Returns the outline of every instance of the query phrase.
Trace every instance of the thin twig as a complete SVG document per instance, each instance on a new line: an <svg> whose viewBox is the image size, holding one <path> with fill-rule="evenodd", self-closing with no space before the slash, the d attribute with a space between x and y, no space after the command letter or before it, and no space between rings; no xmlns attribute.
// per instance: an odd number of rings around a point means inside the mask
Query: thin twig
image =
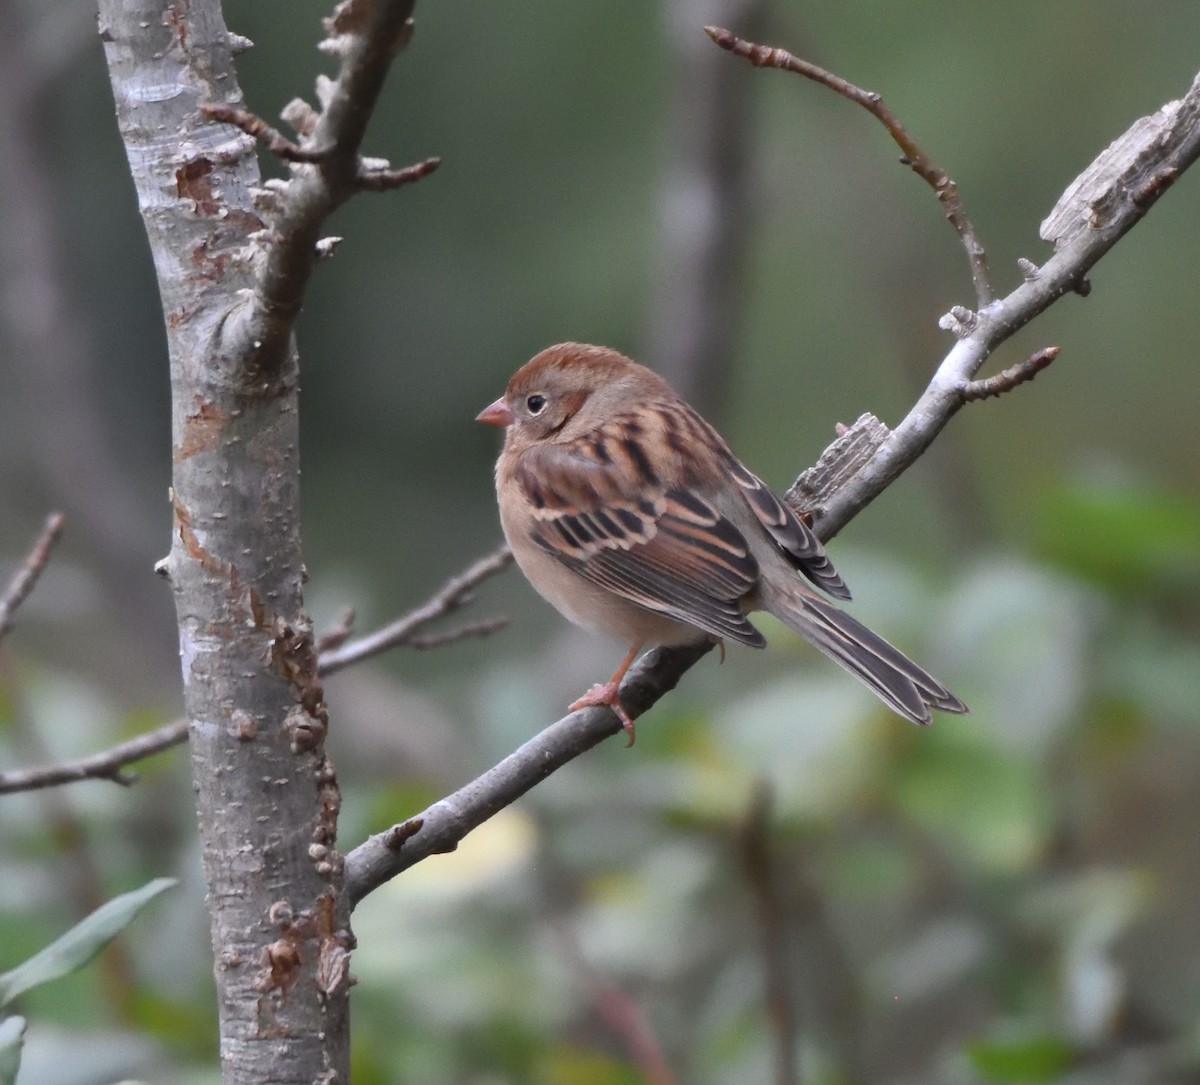
<svg viewBox="0 0 1200 1085"><path fill-rule="evenodd" d="M1006 296L970 316L969 325L940 364L926 390L868 463L820 508L814 509L814 531L827 541L919 458L963 404L962 391L994 350L1060 298L1076 290L1088 272L1147 212L1137 198L1151 185L1155 199L1200 157L1200 74L1182 99L1167 103L1153 115L1139 119L1072 182L1041 227L1041 236L1055 245L1055 253L1033 272L1027 260L1022 269L1024 281Z"/></svg>
<svg viewBox="0 0 1200 1085"><path fill-rule="evenodd" d="M740 837L741 862L754 899L762 956L766 1006L776 1053L776 1085L797 1085L800 1079L796 1055L796 1013L792 989L784 920L780 907L770 837L770 816L774 800L770 784L764 778L756 788Z"/></svg>
<svg viewBox="0 0 1200 1085"><path fill-rule="evenodd" d="M345 608L340 614L332 626L317 638L317 646L318 656L329 652L345 643L352 634L356 613L353 608Z"/></svg>
<svg viewBox="0 0 1200 1085"><path fill-rule="evenodd" d="M483 581L507 568L513 560L507 546L502 546L450 579L424 604L377 631L352 640L320 657L319 670L323 677L396 646L407 644L420 629L435 619L459 608L469 601L470 591ZM484 635L477 631L463 635Z"/></svg>
<svg viewBox="0 0 1200 1085"><path fill-rule="evenodd" d="M83 808L57 787L39 790L34 800L40 809L39 821L60 860L65 860L63 892L75 916L89 915L108 898L105 879L101 874L98 857L109 854L89 830ZM50 755L47 742L24 697L20 684L13 680L11 660L0 659L0 685L8 685L11 716L9 739L16 754L29 761L46 761ZM118 1013L129 1012L135 990L134 971L127 947L118 939L99 960L107 1004Z"/></svg>
<svg viewBox="0 0 1200 1085"><path fill-rule="evenodd" d="M1026 359L1011 366L989 378L969 381L965 382L959 390L964 402L999 396L1034 378L1038 373L1050 365L1058 357L1061 347L1053 346L1038 351Z"/></svg>
<svg viewBox="0 0 1200 1085"><path fill-rule="evenodd" d="M505 616L497 616L467 623L439 633L409 636L400 643L405 647L417 650L427 650L452 644L467 639L486 637L507 627L511 620Z"/></svg>
<svg viewBox="0 0 1200 1085"><path fill-rule="evenodd" d="M328 148L303 148L287 138L257 115L243 107L214 103L204 103L199 107L201 113L213 120L232 125L263 144L274 154L285 161L300 163L315 163L321 161L329 152Z"/></svg>
<svg viewBox="0 0 1200 1085"><path fill-rule="evenodd" d="M955 182L915 141L878 93L865 90L810 62L802 60L780 48L760 45L739 38L723 28L708 25L704 30L718 46L758 66L790 71L817 82L863 107L880 121L902 152L901 164L908 166L932 187L946 215L959 237L968 258L978 306L982 308L991 302L995 297L985 249L967 212Z"/></svg>
<svg viewBox="0 0 1200 1085"><path fill-rule="evenodd" d="M428 601L382 629L347 643L320 649L319 668L322 677L400 645L422 651L493 633L509 624L507 618L491 618L465 624L441 633L422 635L418 631L432 621L469 603L471 589L504 569L513 561L507 547L500 547L446 582ZM90 779L106 779L128 786L137 778L122 771L127 765L188 740L188 723L182 720L171 722L137 737L86 757L53 765L0 773L0 794L48 787ZM33 568L33 580L45 561L49 547L46 540L54 520L53 516L14 585ZM320 639L323 646L349 632L353 611L344 613L331 631ZM61 526L61 516L54 526L56 536ZM4 598L6 603L14 590L10 587ZM25 595L32 586L32 581L23 587Z"/></svg>
<svg viewBox="0 0 1200 1085"><path fill-rule="evenodd" d="M188 735L187 721L179 720L167 724L103 751L80 759L51 766L0 773L0 794L33 790L91 779L105 779L127 786L137 781L137 776L123 772L124 766L183 743Z"/></svg>
<svg viewBox="0 0 1200 1085"><path fill-rule="evenodd" d="M361 166L358 175L358 182L361 188L370 191L386 191L419 181L435 172L441 164L440 157L431 157L398 170L386 167L374 168L368 165Z"/></svg>
<svg viewBox="0 0 1200 1085"><path fill-rule="evenodd" d="M47 563L52 549L60 536L65 520L63 513L55 512L48 517L38 537L21 566L11 579L0 601L0 641L6 635L11 627L15 612L32 591Z"/></svg>

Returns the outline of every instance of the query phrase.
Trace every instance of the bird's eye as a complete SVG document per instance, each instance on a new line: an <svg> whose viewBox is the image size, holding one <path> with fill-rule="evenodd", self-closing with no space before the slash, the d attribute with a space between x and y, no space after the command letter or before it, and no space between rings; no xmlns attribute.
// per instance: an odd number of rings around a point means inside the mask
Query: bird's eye
<svg viewBox="0 0 1200 1085"><path fill-rule="evenodd" d="M528 396L526 400L526 406L530 414L535 416L541 413L545 407L547 402L546 397L539 393L533 393Z"/></svg>

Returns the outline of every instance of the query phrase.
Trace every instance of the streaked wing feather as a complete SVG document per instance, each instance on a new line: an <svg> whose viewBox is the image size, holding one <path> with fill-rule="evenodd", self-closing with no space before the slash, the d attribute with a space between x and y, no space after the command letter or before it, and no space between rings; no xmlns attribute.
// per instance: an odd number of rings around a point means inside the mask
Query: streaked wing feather
<svg viewBox="0 0 1200 1085"><path fill-rule="evenodd" d="M919 724L927 724L931 719L930 708L956 713L968 712L966 705L923 669L888 642L857 620L830 604L810 594L792 598L796 607L776 611L778 616L828 656L859 677L886 703L901 715Z"/></svg>
<svg viewBox="0 0 1200 1085"><path fill-rule="evenodd" d="M647 609L698 627L714 635L756 647L765 646L765 638L746 618L740 607L732 601L718 599L692 587L677 576L629 558L629 552L605 551L583 564L568 563L586 578Z"/></svg>
<svg viewBox="0 0 1200 1085"><path fill-rule="evenodd" d="M534 531L537 543L587 579L642 607L697 626L715 635L760 647L766 641L746 618L739 601L754 589L758 571L756 562L735 528L710 510L713 522L709 527L696 522L691 495L682 505L674 491L663 496L663 512L654 521L640 523L636 532L620 528L604 537L593 530L601 519L612 526L622 520L616 515L595 516L595 512L564 514ZM681 504L689 515L680 515Z"/></svg>
<svg viewBox="0 0 1200 1085"><path fill-rule="evenodd" d="M849 600L852 596L813 531L763 482L730 454L728 464L731 475L741 488L750 507L792 565L818 587L835 598Z"/></svg>
<svg viewBox="0 0 1200 1085"><path fill-rule="evenodd" d="M642 607L695 626L713 634L757 647L766 641L747 619L741 602L756 590L760 570L741 531L687 486L665 489L642 461L629 450L637 442L611 439L540 451L539 463L517 471L517 477L537 511L534 538L538 545L590 581Z"/></svg>

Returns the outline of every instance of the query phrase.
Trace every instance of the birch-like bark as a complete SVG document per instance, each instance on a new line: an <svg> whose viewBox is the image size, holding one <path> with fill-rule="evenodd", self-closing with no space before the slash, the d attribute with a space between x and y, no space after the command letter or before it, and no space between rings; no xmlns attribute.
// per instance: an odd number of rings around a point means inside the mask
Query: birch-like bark
<svg viewBox="0 0 1200 1085"><path fill-rule="evenodd" d="M257 284L251 234L263 228L250 191L260 180L250 137L202 116L202 103L240 101L229 36L217 0L100 0L100 22L121 130L155 264L168 338L172 384L173 522L169 557L159 566L175 592L194 785L214 947L224 1083L348 1082L348 914L341 886L341 862L333 849L340 793L322 745L327 723L309 623L302 609L298 498L297 357L291 337L268 363L221 328L237 299L249 297Z"/></svg>

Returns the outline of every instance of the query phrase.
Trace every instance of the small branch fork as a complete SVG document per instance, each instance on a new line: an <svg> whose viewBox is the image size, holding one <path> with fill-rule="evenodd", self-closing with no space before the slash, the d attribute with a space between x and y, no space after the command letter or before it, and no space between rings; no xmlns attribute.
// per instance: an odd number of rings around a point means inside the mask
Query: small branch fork
<svg viewBox="0 0 1200 1085"><path fill-rule="evenodd" d="M1005 297L982 306L978 314L964 310L955 316L959 338L908 415L892 433L867 414L834 442L855 456L868 448L868 458L849 477L831 464L803 488L815 533L826 542L912 464L966 401L1007 391L1028 380L1053 360L1058 348L1048 348L993 378L978 382L972 378L994 349L1062 296L1076 290L1090 268L1145 214L1147 209L1200 155L1200 76L1185 97L1136 124L1084 173L1088 186L1071 186L1041 230L1044 239L1055 243L1055 253L1040 269L1027 260L1020 264L1023 282ZM578 755L622 729L614 714L606 708L588 708L559 719L484 774L414 817L370 838L346 854L346 887L354 904L397 874L433 854L449 852L470 831ZM635 720L679 681L711 646L659 649L649 652L632 667L621 687L620 699ZM889 131L940 195L947 191L955 225L967 248L977 297L990 297L986 258L966 217L955 191L937 183L940 174L887 112ZM800 62L784 52L742 42L715 27L708 32L719 43L757 62L794 69L836 89L850 84ZM849 96L880 116L878 99L852 87Z"/></svg>
<svg viewBox="0 0 1200 1085"><path fill-rule="evenodd" d="M211 120L232 125L261 143L277 156L286 161L296 163L317 163L327 156L328 148L304 148L288 139L257 115L241 107L223 104L204 103L200 107L200 111Z"/></svg>
<svg viewBox="0 0 1200 1085"><path fill-rule="evenodd" d="M323 677L397 646L428 648L455 642L473 636L485 636L507 625L507 619L497 618L476 622L439 634L418 637L418 631L434 620L471 602L473 589L484 581L504 570L512 563L512 555L507 546L502 546L474 563L461 573L450 579L423 605L373 633L349 641L341 646L322 653L319 662L319 672Z"/></svg>
<svg viewBox="0 0 1200 1085"><path fill-rule="evenodd" d="M878 93L865 90L812 63L798 58L781 48L759 45L740 38L720 27L708 26L705 31L715 44L758 67L767 67L794 72L822 85L864 108L879 120L902 152L901 164L908 166L934 190L947 218L958 235L968 258L978 306L982 308L991 302L995 297L986 253L953 180L915 141Z"/></svg>
<svg viewBox="0 0 1200 1085"><path fill-rule="evenodd" d="M212 120L232 125L261 143L279 158L289 163L314 164L322 162L333 152L331 147L303 147L286 137L256 114L240 106L206 103L200 106L200 111ZM441 164L441 158L432 157L403 168L393 169L384 160L360 158L357 174L359 187L368 191L385 191L418 181L432 174Z"/></svg>
<svg viewBox="0 0 1200 1085"><path fill-rule="evenodd" d="M414 0L342 0L325 23L326 37L319 48L340 61L337 79L318 78L319 111L300 99L289 104L282 114L301 136L300 143L290 140L239 103L208 103L201 110L214 121L230 124L262 143L294 168L287 181L271 181L257 193L258 210L269 215L268 230L257 232L267 248L253 290L221 326L221 346L255 373L269 374L287 359L292 332L315 261L331 250L321 246L320 229L331 212L360 190L385 191L412 183L432 174L441 162L434 157L396 170L385 160L366 158L360 153L365 130L393 59L412 40Z"/></svg>
<svg viewBox="0 0 1200 1085"><path fill-rule="evenodd" d="M1031 380L1057 358L1061 349L1055 345L1038 351L1026 359L989 378L967 381L960 388L960 394L964 403L1005 394L1021 384Z"/></svg>
<svg viewBox="0 0 1200 1085"><path fill-rule="evenodd" d="M427 602L380 630L356 639L347 639L353 616L349 611L321 641L326 646L319 655L319 672L322 678L392 648L404 646L424 650L492 634L508 625L508 618L497 617L475 621L439 633L425 634L421 632L430 622L473 602L472 589L507 568L513 560L507 547L500 547L445 583ZM136 781L136 774L123 772L125 766L188 741L187 720L177 720L87 757L54 765L0 773L0 794L39 789L90 779L107 779L126 786ZM6 618L28 594L49 557L49 551L61 528L62 516L57 514L48 520L44 532L0 601L0 637L6 629Z"/></svg>

